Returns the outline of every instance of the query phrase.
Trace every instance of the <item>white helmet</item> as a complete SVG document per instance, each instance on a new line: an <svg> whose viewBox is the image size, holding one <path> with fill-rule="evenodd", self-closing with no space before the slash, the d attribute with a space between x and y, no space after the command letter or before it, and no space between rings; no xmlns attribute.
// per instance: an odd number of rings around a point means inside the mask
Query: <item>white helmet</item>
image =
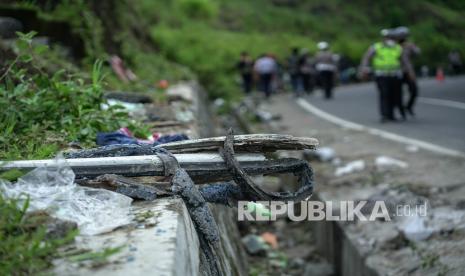
<svg viewBox="0 0 465 276"><path fill-rule="evenodd" d="M397 27L395 30L396 36L400 38L404 38L408 37L410 32L408 27L402 26L401 27Z"/></svg>
<svg viewBox="0 0 465 276"><path fill-rule="evenodd" d="M385 37L389 36L390 32L390 30L388 29L382 29L380 32L381 36L384 37Z"/></svg>
<svg viewBox="0 0 465 276"><path fill-rule="evenodd" d="M319 50L327 50L329 48L329 44L327 43L328 42L322 41L318 43L317 46Z"/></svg>

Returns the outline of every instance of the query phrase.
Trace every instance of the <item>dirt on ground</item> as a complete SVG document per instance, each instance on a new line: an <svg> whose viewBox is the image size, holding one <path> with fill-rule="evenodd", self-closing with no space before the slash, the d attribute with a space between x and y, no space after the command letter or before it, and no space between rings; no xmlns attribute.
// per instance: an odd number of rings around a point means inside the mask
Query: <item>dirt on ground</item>
<svg viewBox="0 0 465 276"><path fill-rule="evenodd" d="M316 192L315 196L321 200L336 202L351 200L380 200L385 202L392 220L368 222L359 221L340 223L340 227L353 245L354 251L359 255L364 267L378 274L447 275L463 275L465 268L462 261L465 232L465 159L431 152L414 145L404 144L387 140L362 131L349 130L333 124L308 113L299 107L290 95L277 95L270 101L263 102L255 109L267 112L275 119L265 120L258 118L254 128L265 132L281 133L318 138L322 152L290 153L285 154L308 159L315 171ZM341 263L329 265L316 242L319 236L312 232L314 222L291 222L284 220L259 224L254 223L242 228L243 235L255 234L259 236L266 232L276 235L279 247L268 251L261 255L250 255L251 273L257 275L321 275L344 274ZM413 213L413 206L427 206L428 215L423 217ZM396 217L397 206L408 206L411 214ZM290 189L286 183L281 183L280 190ZM330 152L330 158L326 158ZM341 245L335 245L340 249Z"/></svg>

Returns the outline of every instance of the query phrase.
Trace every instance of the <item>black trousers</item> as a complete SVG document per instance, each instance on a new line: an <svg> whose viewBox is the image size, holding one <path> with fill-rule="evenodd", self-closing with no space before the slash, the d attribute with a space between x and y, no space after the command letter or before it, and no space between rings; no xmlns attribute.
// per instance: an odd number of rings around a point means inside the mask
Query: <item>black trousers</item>
<svg viewBox="0 0 465 276"><path fill-rule="evenodd" d="M395 120L394 111L396 109L398 109L402 118L406 118L403 104L402 95L402 91L401 87L402 81L400 77L394 76L376 76L376 82L379 93L379 105L381 118L387 120Z"/></svg>
<svg viewBox="0 0 465 276"><path fill-rule="evenodd" d="M418 88L417 84L415 80L412 81L408 76L409 75L405 74L403 76L403 83L407 84L409 95L408 101L406 107L409 110L413 110L413 107L416 101L416 99L418 95Z"/></svg>
<svg viewBox="0 0 465 276"><path fill-rule="evenodd" d="M313 91L314 86L312 74L308 73L302 73L301 75L301 79L303 91L304 91L308 94L312 93Z"/></svg>
<svg viewBox="0 0 465 276"><path fill-rule="evenodd" d="M325 94L325 98L328 99L332 98L332 92L334 84L334 72L332 71L328 71L324 70L326 71L320 71L319 74L321 85L323 89Z"/></svg>
<svg viewBox="0 0 465 276"><path fill-rule="evenodd" d="M292 89L293 92L296 93L298 92L299 86L299 74L297 73L291 73L290 76L290 81Z"/></svg>
<svg viewBox="0 0 465 276"><path fill-rule="evenodd" d="M272 81L272 74L261 74L259 75L260 85L260 91L264 92L266 97L270 97L271 93L271 89L272 89L271 85Z"/></svg>
<svg viewBox="0 0 465 276"><path fill-rule="evenodd" d="M243 91L247 94L249 94L250 93L252 89L252 85L253 81L252 74L242 74L242 85Z"/></svg>

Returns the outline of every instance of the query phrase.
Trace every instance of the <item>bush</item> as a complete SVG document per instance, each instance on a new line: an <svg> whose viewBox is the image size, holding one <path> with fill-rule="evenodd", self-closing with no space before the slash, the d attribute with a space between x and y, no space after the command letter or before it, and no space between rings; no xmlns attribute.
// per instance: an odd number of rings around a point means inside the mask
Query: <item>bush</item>
<svg viewBox="0 0 465 276"><path fill-rule="evenodd" d="M0 275L34 275L42 271L50 266L52 259L55 255L58 247L73 240L77 232L73 231L67 234L66 238L53 240L46 238L45 226L40 225L40 220L35 221L32 217L25 216L28 206L28 201L18 207L19 201L14 199L5 199L0 192Z"/></svg>
<svg viewBox="0 0 465 276"><path fill-rule="evenodd" d="M54 154L62 146L71 141L78 141L86 145L92 144L98 131L112 131L119 128L121 124L127 123L127 113L121 111L120 107L111 107L105 111L100 108L105 101L101 85L102 78L100 74L102 63L97 61L94 65L90 80L60 71L50 76L36 62L38 56L48 49L43 46L33 46L32 41L33 33L21 34L17 44L17 58L9 63L9 67L2 77L0 87L0 145L0 159L25 158L35 157L44 158Z"/></svg>
<svg viewBox="0 0 465 276"><path fill-rule="evenodd" d="M210 0L180 0L179 5L181 9L188 17L196 19L208 19L214 17L217 13L218 9L217 5L214 1Z"/></svg>

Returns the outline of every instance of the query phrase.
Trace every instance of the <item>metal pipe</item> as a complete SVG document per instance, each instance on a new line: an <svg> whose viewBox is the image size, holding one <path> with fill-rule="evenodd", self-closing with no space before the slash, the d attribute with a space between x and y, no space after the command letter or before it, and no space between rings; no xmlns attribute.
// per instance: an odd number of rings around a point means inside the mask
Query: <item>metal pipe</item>
<svg viewBox="0 0 465 276"><path fill-rule="evenodd" d="M164 167L160 158L155 155L149 155L145 156L107 157L66 159L67 165L72 168L75 173L78 177L95 177L104 174L117 174L127 176L162 176L164 172ZM217 153L197 153L195 154L174 154L180 166L198 176L218 173L223 176L227 171L222 157ZM53 159L47 160L33 160L11 161L5 162L4 166L0 166L0 171L5 171L10 169L31 170L40 167L56 167L60 163ZM267 160L262 154L237 154L237 158L239 162L246 166L253 164L258 164ZM210 178L216 178L212 175Z"/></svg>

